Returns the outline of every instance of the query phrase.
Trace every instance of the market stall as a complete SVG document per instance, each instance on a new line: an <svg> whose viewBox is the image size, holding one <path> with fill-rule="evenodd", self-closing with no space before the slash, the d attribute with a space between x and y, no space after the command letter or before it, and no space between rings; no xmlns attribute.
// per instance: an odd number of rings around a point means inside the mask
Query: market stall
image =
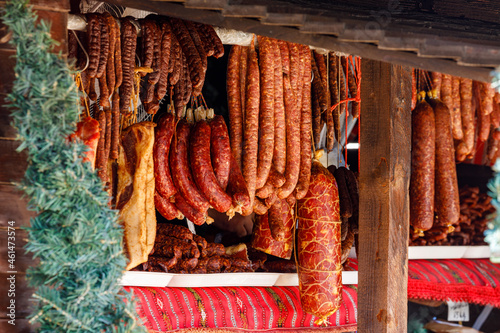
<svg viewBox="0 0 500 333"><path fill-rule="evenodd" d="M353 114L355 119L361 114L362 120L357 125L359 144L363 147L359 157L359 288L344 285L342 293L339 274L349 273L349 262L341 273L340 262L327 263L326 269L312 269L313 275L318 275L318 271L332 273L336 276L324 286L331 295L327 295L338 303L337 297L342 295L343 302L333 306L333 312L329 308L325 313L313 308L320 305L321 301L311 301L313 309L321 320L315 323L311 315L311 304L299 298L317 294L314 290L309 295L296 287L299 281L289 285L263 282L250 274L246 277L249 280L255 279L252 284L245 286L245 275L236 279L230 287L222 282L211 285L209 278L204 276L200 285L183 285L188 278L173 276L183 282L171 285L146 285L144 287L126 287L138 297L138 314L148 323L145 325L152 330L194 328L193 327L226 327L228 330L236 328L261 329L289 328L308 329L314 327L318 330L349 331L357 328L361 331L399 332L406 329L407 295L417 298L442 298L452 291L443 286L453 284L451 279L443 278L446 282L427 279L427 285L419 275L425 270L414 268L429 263L413 262L408 264L408 240L410 220L408 188L410 183L411 149L411 96L412 96L413 70L399 64L410 65L428 70L436 70L488 82L491 66L496 65L494 55L498 47L488 38L487 44L490 46L476 58L478 67L464 67L445 59L422 59L413 53L386 51L391 43L394 48L395 37L383 36L380 31L395 31L390 29L379 29L377 35L370 34L368 41L375 38L380 41L378 46L363 42L366 39L366 27L363 36L355 34L363 29L347 25L338 38L325 35L337 33L332 30L335 26L327 24L314 8L308 8L307 14L283 13L283 6L268 6L254 4L212 4L210 8L204 2L186 1L184 4L173 4L168 2L152 2L137 3L133 1L115 3L145 10L154 11L162 16L169 16L166 20L154 18L161 23L152 28L152 21L142 20L138 23L134 19L121 19L121 42L130 45L140 31L143 41L147 39L147 29L169 29L165 21L185 25L192 35L190 28L198 29L198 34L209 27L199 23L186 23L191 21L207 23L218 27L237 29L237 32L229 33L228 41L239 31L256 33L255 37L249 39L248 34L242 34L244 41L225 42L222 29L209 30L213 37L214 32L222 41L213 40L208 47L217 59L223 55L217 52L229 52L229 60L225 60L231 69L231 55L243 49L254 57L248 58L248 70L261 78L261 87L254 87L251 79L246 78L247 98L240 96L242 90L237 90L234 103L246 106L245 117L242 122L247 136L241 143L252 139L250 132L254 131L255 137L268 130L278 137L278 122L266 125L266 120L251 118L255 108L259 109L259 103L252 102L255 93L265 100L269 110L261 108L260 112L278 117L275 104L273 109L269 107L276 100L276 95L266 96L272 87L282 87L281 99L288 114L296 113L296 119L301 120L299 108L293 107L291 92L303 89L310 92L308 76L298 84L286 75L278 79L286 81L278 85L273 70L282 66L273 62L278 58L290 60L290 73L293 73L292 49L300 55L308 45L316 50L305 60L315 64L305 68L316 73L313 82L313 103L320 100L330 84L320 81L336 75L322 75L321 67L345 71L344 91L348 93L338 99L336 105L332 99L327 110L341 109L342 104L349 99L351 117L325 119L325 129L322 133L321 114L317 120L312 113L311 126L313 135L298 126L302 123L286 120L285 132L281 134L288 138L286 149L291 157L307 156L304 149L312 148L301 135L312 140L315 148L322 147L332 150L335 145L346 146L348 132L353 129ZM81 88L88 96L95 92L93 85L84 86L91 79L96 81L100 106L86 100L89 112L102 133L108 133L94 138L96 167L103 183L116 184L116 192L110 197L116 199L110 204L119 209L122 220L125 220L126 247L130 261L127 268L146 272L128 272L146 274L139 279L152 279L153 273L166 267L173 273L215 273L215 270L197 263L204 261L205 265L218 265L220 274L248 274L238 273L256 269L249 264L256 262L249 252L241 259L223 249L217 260L210 262L211 255L194 255L193 252L207 250L207 246L216 247L216 243L200 239L190 239L195 244L188 249L191 254L172 254L174 252L157 244L171 242L183 252L184 246L178 240L183 239L167 233L157 232L154 208L169 220L181 213L197 225L214 219L206 213L197 214L210 206L223 213L234 214L234 211L245 214L245 209L258 213L260 217L255 227L269 223L269 235L262 239L278 239L273 233L283 231L283 225L278 225L278 229L272 229L272 206L274 201L267 206L250 205L247 200L265 203L272 194L264 195L262 190L269 182L268 190L280 199L282 207L292 207L298 198L297 213L304 226L310 220L326 225L333 222L335 235L325 241L319 237L313 242L323 241L328 251L340 251L340 240L332 244L332 239L340 238L340 214L335 208L333 215L325 218L314 212L311 206L304 207L298 194L309 195L319 211L328 211L331 207L320 206L336 200L321 200L315 191L324 190L313 186L311 191L300 180L305 171L306 178L309 178L310 169L298 169L305 161L293 167L292 157L281 161L258 155L254 170L246 166L245 160L261 151L276 151L277 144L266 147L259 141L259 152L257 152L257 141L253 147L238 148L237 135L234 134L234 117L231 113L232 104L229 105L229 133L231 134L231 151L238 162L227 163L232 169L224 171L228 173L228 195L213 185L221 184L224 172L216 167L213 157L210 163L210 148L202 144L210 140L210 128L223 118L211 115L210 106L199 96L206 78L201 77L204 71L198 71L198 66L208 66L202 63L207 59L190 57L174 83L171 83L169 112L157 114L175 114L177 118L184 118L185 111L189 118L189 108L183 108L191 100L193 109L205 111L206 114L192 114L196 122L191 132L182 120L177 126L174 144L165 146L178 156L189 153L186 148L194 143L200 143L189 151L201 164L187 168L198 168L193 172L194 183L179 178L186 166L181 165L187 161L170 157L170 175L179 194L169 191L169 184L158 180L168 175L157 169L158 154L152 149L162 140L172 140L173 133L168 134L168 128L175 128L173 118L170 120L165 116L160 120L153 117L162 107L159 103L167 91L166 87L161 94L159 88L162 77L159 73L155 79L151 67L161 74L159 57L149 63L143 52L148 46L144 43L140 47L143 53L138 55L136 64L135 52L116 54L117 29L114 34L110 32L111 40L115 39L114 52L108 52L121 60L128 59L129 67L123 72L122 85L128 85L127 89L120 88L119 99L132 101L126 106L114 97L119 97L114 88L105 96L105 88L109 88L109 73L103 72L108 82L103 83L102 74L99 78L100 54L87 54L88 64L81 65L86 68L82 72L89 75L76 81L82 83ZM20 178L24 172L18 165L24 164L25 156L14 155L13 150L16 146L11 139L1 140L7 148L4 149L5 161L12 164L5 166L2 186L6 188L1 193L12 203L14 194L11 181ZM498 305L498 294L495 281L499 280L489 275L490 281L470 279L471 284L478 285L478 291L472 294L477 296L468 299L457 296L457 299L476 302L486 294L490 296L485 303ZM134 215L139 206L145 210L144 216L138 218L141 224L145 220L144 229L147 235L145 243L131 236L130 222L138 217ZM28 215L23 206L6 205L6 225L10 221L22 221L27 224ZM243 183L230 179L236 163L242 163L239 177L244 177L250 194L247 199L238 185ZM494 271L498 267L480 260L463 262L471 271L482 269ZM54 11L63 16L63 27L53 27L54 31L64 32L61 38L64 43L68 8L64 6ZM77 40L70 40L78 35L69 33L69 58L76 58L79 63ZM280 50L271 38L287 40L290 54L287 58L279 55ZM463 44L470 46L470 39L488 35L486 28L478 29L474 34L465 35ZM157 194L149 190L152 187L144 186L145 197L134 192L141 185L154 183L153 169L156 179ZM88 15L86 18L88 29L99 27L100 15ZM298 260L316 258L316 261L330 256L298 252ZM118 158L117 171L121 178L113 179L113 167L107 168L108 158L112 161ZM470 63L473 58L470 54L453 55L460 63ZM277 174L286 174L283 180L271 180L271 165L277 169ZM316 165L315 177L322 175L328 179L334 177ZM152 150L148 155L138 146L143 139ZM210 179L205 169L208 155L209 164L215 165ZM132 115L126 122L116 122L116 115ZM5 133L3 137L14 137L11 127L2 127ZM253 246L274 250L272 243L254 244ZM183 41L178 47L187 55L191 50ZM464 293L475 288L459 286L455 293ZM446 46L454 43L447 34L441 36ZM361 62L355 57L328 51L344 52L364 57ZM234 82L241 80L242 66L240 62L235 67L240 76ZM398 24L402 24L399 12L391 11ZM434 26L446 32L447 27L430 20ZM151 42L159 45L162 41L151 34ZM418 51L433 53L424 47L430 43L423 43ZM338 149L334 155L338 167L341 160ZM137 77L143 76L144 87L137 85ZM183 32L174 31L176 25L170 23L174 34L179 37ZM122 153L115 138L122 137ZM300 34L288 25L300 25ZM183 67L181 59L170 73L175 73L175 68ZM303 237L310 242L310 236L301 236L299 227L298 242ZM189 81L189 85L177 85L176 82ZM115 64L111 58L104 58L104 62ZM332 164L328 153L325 166ZM357 43L346 42L350 35ZM336 144L329 137L332 134L337 137ZM259 123L256 128L249 125L252 121ZM358 23L366 19L359 13ZM264 318L252 323L249 318ZM293 243L291 235L282 236ZM301 288L307 289L307 283L302 282ZM130 184L136 185L131 195ZM207 306L219 301L220 306ZM454 270L451 262L446 270ZM186 206L198 208L191 212ZM294 193L293 201L288 199L291 193ZM340 209L345 201L340 197ZM228 85L228 96L233 85ZM226 282L228 276L219 276ZM261 19L256 21L248 17L256 17ZM300 266L304 275L306 267ZM111 193L114 186L107 186ZM448 53L439 56L446 59ZM327 195L339 195L335 191ZM172 318L178 318L174 326ZM434 50L437 55L439 50L435 46ZM134 285L135 280L125 285ZM143 124L126 127L134 123ZM199 201L195 194L199 190ZM214 290L209 286L220 286ZM449 24L456 24L451 18ZM471 20L471 26L478 23ZM409 46L400 44L402 49ZM438 295L439 290L447 291ZM335 127L335 122L343 126ZM338 183L340 178L334 173ZM153 93L148 95L151 86ZM319 102L318 109L324 106ZM221 51L222 44L227 46ZM109 106L103 105L108 100ZM188 204L183 206L184 199ZM440 266L447 264L441 261ZM326 328L318 328L326 324ZM314 122L319 121L319 127Z"/></svg>

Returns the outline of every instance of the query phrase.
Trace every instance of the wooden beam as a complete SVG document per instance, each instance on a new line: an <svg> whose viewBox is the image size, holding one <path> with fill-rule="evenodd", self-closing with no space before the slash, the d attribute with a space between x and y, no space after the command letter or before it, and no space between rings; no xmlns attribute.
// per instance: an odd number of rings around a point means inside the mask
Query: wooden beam
<svg viewBox="0 0 500 333"><path fill-rule="evenodd" d="M410 112L411 92L411 72L409 68L382 62L362 59L361 106L360 154L359 179L360 188L359 245L359 256L358 331L363 332L407 332L407 291L408 269L407 248L409 224L409 201L408 192L410 172L411 122Z"/></svg>
<svg viewBox="0 0 500 333"><path fill-rule="evenodd" d="M491 68L483 67L467 67L458 65L455 61L446 59L423 58L412 52L405 52L380 49L376 45L369 43L340 41L336 36L318 34L319 30L314 33L302 33L297 28L263 24L260 20L246 18L226 17L221 12L187 8L181 4L167 2L127 0L107 0L111 3L123 6L151 11L163 15L196 21L221 27L243 31L308 45L358 56L370 59L389 62L395 64L433 71L437 71L453 75L485 82L491 82ZM307 29L307 22L300 29ZM327 18L331 21L334 18Z"/></svg>

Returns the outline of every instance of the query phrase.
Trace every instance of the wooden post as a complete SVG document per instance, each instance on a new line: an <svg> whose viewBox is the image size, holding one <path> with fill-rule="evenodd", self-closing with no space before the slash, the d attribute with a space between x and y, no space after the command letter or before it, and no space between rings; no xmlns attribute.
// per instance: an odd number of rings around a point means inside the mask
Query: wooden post
<svg viewBox="0 0 500 333"><path fill-rule="evenodd" d="M359 254L358 332L407 332L407 296L408 262L407 250L409 223L409 195L411 132L411 72L409 68L378 61L362 59L361 108L360 152L359 181L360 187Z"/></svg>

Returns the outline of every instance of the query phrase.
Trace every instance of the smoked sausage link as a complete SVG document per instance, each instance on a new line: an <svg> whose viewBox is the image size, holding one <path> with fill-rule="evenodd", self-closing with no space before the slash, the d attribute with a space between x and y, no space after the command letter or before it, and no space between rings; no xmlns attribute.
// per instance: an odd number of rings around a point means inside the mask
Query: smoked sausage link
<svg viewBox="0 0 500 333"><path fill-rule="evenodd" d="M194 182L189 165L188 152L190 132L191 130L189 124L182 118L177 125L176 134L172 143L170 155L170 162L171 172L175 186L182 195L186 202L196 210L203 212L207 211L209 207L209 203L198 190ZM187 214L176 204L176 205L187 218Z"/></svg>
<svg viewBox="0 0 500 333"><path fill-rule="evenodd" d="M175 118L173 114L167 114L162 117L158 123L158 125L155 129L155 141L153 149L154 165L155 181L156 191L165 198L169 198L177 192L177 190L173 183L170 171L169 154L170 147L175 128Z"/></svg>
<svg viewBox="0 0 500 333"><path fill-rule="evenodd" d="M192 132L190 140L190 155L192 174L198 188L203 195L216 210L223 213L227 211L231 206L231 199L221 188L214 173L211 162L210 151L211 126L204 120L196 123Z"/></svg>
<svg viewBox="0 0 500 333"><path fill-rule="evenodd" d="M431 106L424 100L417 104L416 108L412 112L412 138L411 161L410 194L410 223L417 232L428 230L432 227L434 219L435 170L435 165L436 129L434 112Z"/></svg>
<svg viewBox="0 0 500 333"><path fill-rule="evenodd" d="M210 122L211 133L210 140L210 151L213 170L220 186L222 190L226 189L229 177L230 167L231 151L229 135L227 127L223 117L220 115L216 115Z"/></svg>
<svg viewBox="0 0 500 333"><path fill-rule="evenodd" d="M435 133L435 206L437 214L437 225L452 225L457 223L460 216L459 196L456 169L455 160L454 144L451 129L451 115L447 106L438 99L431 98L429 102L434 109L436 126Z"/></svg>

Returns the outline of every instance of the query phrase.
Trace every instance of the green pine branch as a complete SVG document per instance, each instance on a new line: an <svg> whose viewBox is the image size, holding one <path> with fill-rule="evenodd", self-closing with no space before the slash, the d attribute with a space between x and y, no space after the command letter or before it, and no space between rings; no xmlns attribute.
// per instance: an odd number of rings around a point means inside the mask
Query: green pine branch
<svg viewBox="0 0 500 333"><path fill-rule="evenodd" d="M29 268L27 275L28 283L37 289L35 293L36 307L29 321L40 324L40 332L143 332L144 328L137 323L134 305L129 294L118 284L126 265L126 258L123 253L123 231L118 222L118 212L107 207L109 198L96 174L88 163L83 163L81 157L88 148L81 142L68 143L67 136L74 132L79 115L78 103L79 99L78 92L66 62L61 56L53 53L55 42L50 35L47 22L36 23L37 18L25 0L11 0L6 3L2 19L12 33L11 42L17 50L15 71L16 77L12 92L8 97L9 105L12 109L13 125L17 130L20 142L19 151L26 150L28 154L28 168L20 186L29 199L29 208L38 213L27 230L29 234L29 241L26 249L39 259L39 265Z"/></svg>

